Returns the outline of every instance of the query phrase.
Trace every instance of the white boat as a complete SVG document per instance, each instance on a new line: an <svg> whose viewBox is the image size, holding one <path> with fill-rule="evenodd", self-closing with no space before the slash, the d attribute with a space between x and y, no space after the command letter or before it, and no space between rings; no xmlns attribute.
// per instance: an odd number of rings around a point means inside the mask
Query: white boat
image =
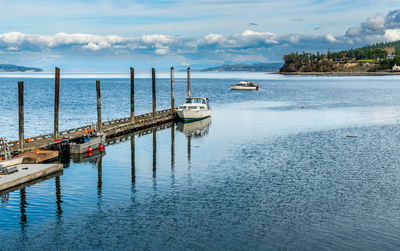
<svg viewBox="0 0 400 251"><path fill-rule="evenodd" d="M258 85L254 85L251 81L240 81L240 82L236 84L232 84L231 86L231 90L258 90Z"/></svg>
<svg viewBox="0 0 400 251"><path fill-rule="evenodd" d="M198 98L186 98L185 104L179 106L177 110L176 111L180 119L186 122L194 121L203 119L211 116L211 111L208 98L205 98L202 97Z"/></svg>
<svg viewBox="0 0 400 251"><path fill-rule="evenodd" d="M0 168L4 168L2 169L12 166L22 164L24 157L19 156L15 156L10 150L8 143L8 140L5 138L0 138L0 158L1 156L0 164Z"/></svg>
<svg viewBox="0 0 400 251"><path fill-rule="evenodd" d="M16 165L22 164L24 157L14 157L16 158L11 158L0 161L0 168L4 168Z"/></svg>

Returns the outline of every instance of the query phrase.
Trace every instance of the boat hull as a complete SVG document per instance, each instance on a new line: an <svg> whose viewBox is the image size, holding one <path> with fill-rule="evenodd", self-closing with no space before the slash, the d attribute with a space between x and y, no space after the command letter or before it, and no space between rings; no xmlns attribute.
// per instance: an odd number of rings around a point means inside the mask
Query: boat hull
<svg viewBox="0 0 400 251"><path fill-rule="evenodd" d="M18 158L7 159L9 160L4 160L0 161L0 168L3 168L12 166L22 164L24 158L22 157L16 157Z"/></svg>
<svg viewBox="0 0 400 251"><path fill-rule="evenodd" d="M91 138L89 142L79 144L75 143L71 143L70 146L70 153L73 154L79 154L83 153L88 152L89 146L93 150L97 149L100 145L104 145L105 141L105 136L97 136L99 137Z"/></svg>
<svg viewBox="0 0 400 251"><path fill-rule="evenodd" d="M231 90L258 90L258 86L239 86L231 85Z"/></svg>
<svg viewBox="0 0 400 251"><path fill-rule="evenodd" d="M177 114L180 119L186 122L201 120L203 119L211 116L211 111L209 110L176 110Z"/></svg>

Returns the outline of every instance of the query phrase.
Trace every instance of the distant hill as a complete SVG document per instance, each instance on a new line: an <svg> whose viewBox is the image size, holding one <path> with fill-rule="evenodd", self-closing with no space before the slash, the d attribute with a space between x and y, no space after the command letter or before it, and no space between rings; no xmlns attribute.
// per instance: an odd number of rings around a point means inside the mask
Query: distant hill
<svg viewBox="0 0 400 251"><path fill-rule="evenodd" d="M284 56L284 64L280 70L281 73L328 72L391 72L394 65L400 65L400 41L391 42L379 43L359 48L333 52L329 51L325 54L315 53L292 53Z"/></svg>
<svg viewBox="0 0 400 251"><path fill-rule="evenodd" d="M9 64L0 64L0 72L43 72L43 70L39 68L31 67L20 66Z"/></svg>
<svg viewBox="0 0 400 251"><path fill-rule="evenodd" d="M278 71L282 67L283 63L257 63L255 64L237 64L225 65L214 67L210 67L202 70L200 71L207 72L211 72L209 71L218 72L239 71L258 72L273 72Z"/></svg>

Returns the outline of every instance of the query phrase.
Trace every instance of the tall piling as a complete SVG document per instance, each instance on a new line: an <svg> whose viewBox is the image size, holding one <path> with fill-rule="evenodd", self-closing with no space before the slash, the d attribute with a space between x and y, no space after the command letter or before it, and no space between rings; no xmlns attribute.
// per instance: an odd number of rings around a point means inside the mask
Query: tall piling
<svg viewBox="0 0 400 251"><path fill-rule="evenodd" d="M134 68L131 67L130 70L130 96L131 104L130 108L131 111L130 116L131 122L135 122L134 101Z"/></svg>
<svg viewBox="0 0 400 251"><path fill-rule="evenodd" d="M55 94L54 113L54 139L57 139L58 135L59 125L59 97L60 79L60 70L57 66L55 69Z"/></svg>
<svg viewBox="0 0 400 251"><path fill-rule="evenodd" d="M156 114L156 85L155 74L155 70L156 69L152 68L152 113L154 118Z"/></svg>
<svg viewBox="0 0 400 251"><path fill-rule="evenodd" d="M20 149L23 149L24 145L24 83L23 81L19 81L18 84L18 97L19 115L19 145Z"/></svg>
<svg viewBox="0 0 400 251"><path fill-rule="evenodd" d="M101 95L100 80L96 80L96 84L97 100L97 130L99 133L102 129L102 125L101 110Z"/></svg>
<svg viewBox="0 0 400 251"><path fill-rule="evenodd" d="M191 70L189 66L187 69L187 95L189 99L191 96Z"/></svg>
<svg viewBox="0 0 400 251"><path fill-rule="evenodd" d="M175 112L174 96L174 67L171 67L171 71L170 75L171 81L171 111L174 112Z"/></svg>

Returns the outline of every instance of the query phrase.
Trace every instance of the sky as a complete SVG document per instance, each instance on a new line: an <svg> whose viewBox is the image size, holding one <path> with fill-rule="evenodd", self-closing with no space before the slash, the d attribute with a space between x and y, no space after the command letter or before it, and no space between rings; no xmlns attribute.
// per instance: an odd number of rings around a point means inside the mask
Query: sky
<svg viewBox="0 0 400 251"><path fill-rule="evenodd" d="M150 1L138 0L88 0L84 1L40 0L31 1L23 0L0 0L0 62L41 68L50 72L57 66L65 72L123 72L132 67L144 71L153 67L166 71L172 66L178 69L190 66L195 69L224 64L281 62L283 55L293 52L322 52L354 48L382 41L394 41L400 39L400 2L392 0L298 0L294 1L284 0L277 1L267 0L191 0L154 0Z"/></svg>

